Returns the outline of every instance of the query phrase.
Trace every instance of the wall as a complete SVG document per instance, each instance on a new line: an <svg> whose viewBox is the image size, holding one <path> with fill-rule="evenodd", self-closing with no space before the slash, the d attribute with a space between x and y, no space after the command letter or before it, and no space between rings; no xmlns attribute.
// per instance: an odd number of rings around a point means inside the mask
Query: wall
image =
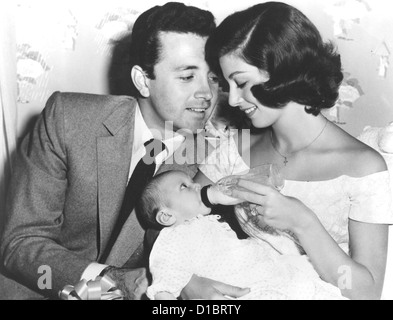
<svg viewBox="0 0 393 320"><path fill-rule="evenodd" d="M41 111L49 95L55 91L76 91L81 92L122 94L127 92L128 71L124 42L118 42L131 31L132 25L139 13L155 4L161 4L167 2L157 0L131 1L127 0L107 1L29 1L15 0L16 33L18 46L18 84L19 88L18 111L18 128L19 136L23 135L31 120ZM343 66L347 76L342 88L342 95L337 108L329 111L328 116L353 135L357 136L366 125L377 126L384 126L393 121L393 70L388 66L390 53L393 49L393 3L389 0L294 0L285 2L294 5L304 12L317 26L325 39L333 39L342 55ZM236 10L242 9L258 2L254 0L233 1L209 0L190 0L185 3L212 10L219 22L228 14ZM380 68L387 73L379 74Z"/></svg>

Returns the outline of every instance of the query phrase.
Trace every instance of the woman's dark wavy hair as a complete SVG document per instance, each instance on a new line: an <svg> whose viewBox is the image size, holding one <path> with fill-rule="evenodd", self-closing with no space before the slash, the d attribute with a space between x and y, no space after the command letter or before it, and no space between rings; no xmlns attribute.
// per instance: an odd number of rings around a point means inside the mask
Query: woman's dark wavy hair
<svg viewBox="0 0 393 320"><path fill-rule="evenodd" d="M204 37L208 37L216 27L214 15L211 12L195 7L176 2L169 2L162 6L155 6L140 15L134 24L131 36L130 55L130 62L131 66L139 65L146 73L150 79L155 79L154 71L154 67L159 61L162 46L159 39L159 32L191 33ZM139 92L132 83L132 96L138 96Z"/></svg>
<svg viewBox="0 0 393 320"><path fill-rule="evenodd" d="M218 62L219 58L227 54L234 54L242 58L245 62L269 73L270 79L264 83L253 87L252 92L255 97L262 105L273 108L280 108L292 101L306 106L306 112L317 116L323 108L333 108L338 98L338 91L343 78L340 55L336 51L332 43L325 43L316 27L305 15L295 8L286 4L277 2L268 2L254 6L243 11L232 14L223 21L209 39L207 45L207 59L212 69L217 73L222 75Z"/></svg>

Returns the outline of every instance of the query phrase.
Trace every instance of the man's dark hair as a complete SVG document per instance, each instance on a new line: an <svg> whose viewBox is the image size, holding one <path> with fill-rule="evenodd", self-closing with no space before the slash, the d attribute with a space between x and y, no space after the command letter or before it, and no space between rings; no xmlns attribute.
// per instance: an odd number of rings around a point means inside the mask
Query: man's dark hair
<svg viewBox="0 0 393 320"><path fill-rule="evenodd" d="M315 25L301 12L295 8L286 4L278 2L266 2L233 14L226 18L209 38L206 47L207 59L211 68L218 74L222 73L218 62L219 58L227 54L233 54L239 57L249 64L268 72L270 79L265 83L253 87L252 92L255 97L262 105L273 108L282 108L292 101L306 106L306 112L316 115L320 113L321 109L333 107L338 99L338 91L343 78L340 56L336 52L332 43L325 43Z"/></svg>
<svg viewBox="0 0 393 320"><path fill-rule="evenodd" d="M155 79L154 70L154 66L160 61L160 52L162 45L158 36L162 32L189 33L195 34L202 37L208 37L216 26L214 17L211 12L181 3L174 2L170 2L162 6L156 6L146 11L139 16L133 27L131 38L130 56L131 68L136 65L140 66L150 79ZM140 95L136 87L132 83L132 95L136 97Z"/></svg>

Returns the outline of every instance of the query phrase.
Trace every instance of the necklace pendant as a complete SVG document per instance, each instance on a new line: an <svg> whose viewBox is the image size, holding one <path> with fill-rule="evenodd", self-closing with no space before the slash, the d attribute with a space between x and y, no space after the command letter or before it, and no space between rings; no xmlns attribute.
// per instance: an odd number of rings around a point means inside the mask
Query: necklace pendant
<svg viewBox="0 0 393 320"><path fill-rule="evenodd" d="M289 161L288 161L287 157L284 157L284 166L286 166Z"/></svg>

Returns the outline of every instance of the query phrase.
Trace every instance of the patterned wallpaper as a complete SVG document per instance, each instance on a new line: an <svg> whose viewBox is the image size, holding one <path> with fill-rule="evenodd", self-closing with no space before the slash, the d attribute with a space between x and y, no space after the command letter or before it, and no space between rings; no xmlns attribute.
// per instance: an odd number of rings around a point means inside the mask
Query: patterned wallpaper
<svg viewBox="0 0 393 320"><path fill-rule="evenodd" d="M56 68L55 61L50 65L45 59L52 55L58 54L59 50L70 51L75 51L79 41L79 27L83 22L78 19L73 12L73 9L63 5L58 8L57 4L48 7L48 4L22 2L17 5L16 15L17 19L17 63L18 103L27 104L35 100L45 100L50 92L48 92L48 79L52 71ZM101 51L99 53L109 56L112 49L112 45L131 32L133 24L140 12L132 9L122 7L120 8L108 9L100 15L97 15L95 20L89 27L96 31L95 46L91 48L93 52ZM57 38L55 43L46 41L49 37ZM48 19L48 12L51 17Z"/></svg>
<svg viewBox="0 0 393 320"><path fill-rule="evenodd" d="M18 103L21 116L20 127L35 113L40 112L45 101L52 92L57 90L120 94L127 93L128 70L126 54L127 36L131 32L134 21L140 13L154 4L161 4L167 2L148 0L143 2L117 1L96 2L86 1L33 1L21 0L16 2L17 62ZM393 48L393 35L386 23L387 19L391 20L392 10L386 10L386 5L391 6L390 0L294 0L285 2L295 5L313 20L323 35L336 43L341 53L349 62L344 67L345 79L340 90L340 98L335 107L327 112L326 116L354 134L359 134L360 128L370 123L355 123L351 115L362 118L362 114L356 114L355 110L360 103L368 112L377 105L381 105L381 114L376 114L374 124L386 125L382 121L393 120L393 96L387 94L382 81L393 83L391 74L390 55ZM233 11L244 8L258 2L253 0L235 1L228 1L224 10L217 0L191 0L186 2L212 11L216 16L218 21ZM358 69L365 59L373 62L373 73L361 74ZM370 92L378 91L378 96L382 101L374 101L375 92L371 101L367 101ZM373 49L360 52L357 48L364 42Z"/></svg>
<svg viewBox="0 0 393 320"><path fill-rule="evenodd" d="M358 24L359 28L362 24L362 19L366 17L373 10L366 0L347 0L343 1L335 1L328 4L325 9L325 12L332 18L333 22L334 35L337 40L348 41L357 41L357 40L350 31ZM341 122L340 113L341 109L346 108L353 108L358 99L365 94L361 86L359 79L353 78L349 72L344 72L345 77L342 85L340 89L340 97L335 107L328 113L333 120L340 124L345 124L345 122ZM376 69L379 77L386 78L387 73L389 66L390 51L384 39L383 39L373 51L372 54L377 55L379 59L379 65Z"/></svg>

